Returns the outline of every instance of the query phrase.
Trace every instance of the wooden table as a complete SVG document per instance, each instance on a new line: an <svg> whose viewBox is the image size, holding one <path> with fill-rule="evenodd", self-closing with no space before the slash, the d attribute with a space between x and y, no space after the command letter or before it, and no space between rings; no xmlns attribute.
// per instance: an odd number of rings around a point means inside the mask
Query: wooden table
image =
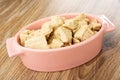
<svg viewBox="0 0 120 80"><path fill-rule="evenodd" d="M120 80L120 0L71 0L0 0L0 80ZM113 32L105 34L102 51L95 58L88 62L87 63L75 68L69 70L58 72L47 72L49 73L43 72L38 72L27 69L22 63L19 57L15 57L9 58L7 52L5 44L6 39L10 37L15 35L17 31L18 31L24 26L32 22L41 18L57 14L68 13L75 13L73 12L79 13L83 12L97 15L101 15L103 14L107 16L116 26L117 29Z"/></svg>

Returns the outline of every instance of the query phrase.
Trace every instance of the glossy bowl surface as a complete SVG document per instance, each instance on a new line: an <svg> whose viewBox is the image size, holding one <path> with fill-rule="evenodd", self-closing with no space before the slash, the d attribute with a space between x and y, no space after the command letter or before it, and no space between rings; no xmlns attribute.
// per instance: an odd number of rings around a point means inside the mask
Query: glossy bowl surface
<svg viewBox="0 0 120 80"><path fill-rule="evenodd" d="M21 59L23 63L27 68L38 71L43 71L48 72L53 71L57 71L69 69L80 65L85 63L94 58L100 51L102 47L103 37L106 32L113 31L115 29L114 25L112 25L109 21L105 19L106 17L104 16L100 17L87 14L87 16L89 19L96 18L102 25L102 27L99 32L90 38L80 43L65 47L54 49L39 50L35 49L26 48L20 45L19 42L19 36L20 32L24 30L25 29L39 29L41 25L45 22L49 21L50 19L50 17L45 18L34 22L22 28L14 37L7 39L6 44L8 52L9 57L13 56L17 56L21 57ZM70 13L72 14L68 13L70 14L63 14L58 16L62 16L68 19L70 18L74 18L76 16L80 14Z"/></svg>

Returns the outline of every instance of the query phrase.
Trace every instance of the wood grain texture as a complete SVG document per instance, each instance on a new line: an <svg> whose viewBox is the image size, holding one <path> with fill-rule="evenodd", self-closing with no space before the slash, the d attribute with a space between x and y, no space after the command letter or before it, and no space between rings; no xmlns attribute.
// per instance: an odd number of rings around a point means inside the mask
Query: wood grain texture
<svg viewBox="0 0 120 80"><path fill-rule="evenodd" d="M120 9L120 0L71 0L0 0L0 80L120 80ZM27 69L22 63L19 57L17 57L9 58L7 52L5 44L6 39L10 37L15 35L17 31L18 31L24 26L32 22L41 18L53 15L65 13L79 13L82 12L89 13L93 14L98 15L104 14L105 15L115 24L117 29L113 32L109 33L105 35L104 40L102 51L93 59L85 64L82 65L75 68L63 71L57 72L47 72L49 73L43 72L38 72Z"/></svg>

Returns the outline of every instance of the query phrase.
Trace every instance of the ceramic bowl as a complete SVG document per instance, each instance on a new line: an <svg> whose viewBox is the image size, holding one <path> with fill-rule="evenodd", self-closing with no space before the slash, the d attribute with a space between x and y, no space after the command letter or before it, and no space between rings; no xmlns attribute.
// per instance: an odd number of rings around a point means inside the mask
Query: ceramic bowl
<svg viewBox="0 0 120 80"><path fill-rule="evenodd" d="M44 18L36 21L24 27L13 37L6 40L6 44L9 57L15 56L19 56L21 59L23 63L27 68L37 71L43 71L47 72L54 71L59 71L69 69L78 66L87 62L95 57L100 51L102 47L103 39L103 37L107 32L112 31L116 28L114 26L103 14L102 16L98 16L86 14L87 18L92 19L94 18L98 20L102 25L102 26L99 32L95 34L95 35L84 41L70 46L60 48L52 49L41 50L26 48L22 46L19 44L20 40L19 36L20 32L26 29L40 29L41 25L45 22L49 21L50 19L50 17ZM73 18L79 15L79 12L78 14L74 13L70 13L66 14L63 14L58 16L62 16L68 19Z"/></svg>

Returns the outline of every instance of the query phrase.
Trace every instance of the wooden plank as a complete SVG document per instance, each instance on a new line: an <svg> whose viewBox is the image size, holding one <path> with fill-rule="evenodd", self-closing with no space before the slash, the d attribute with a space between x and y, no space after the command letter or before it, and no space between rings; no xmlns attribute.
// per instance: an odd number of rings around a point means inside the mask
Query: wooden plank
<svg viewBox="0 0 120 80"><path fill-rule="evenodd" d="M58 0L10 0L0 0L0 80L120 80L120 35L120 9L119 11L120 5L119 6L120 1L118 0L99 0L101 1L95 0ZM117 27L116 31L109 33L105 35L103 44L103 48L99 55L90 61L82 65L75 68L63 71L57 72L39 72L27 69L22 63L19 57L17 57L9 58L7 52L5 44L6 39L10 37L15 35L17 31L19 31L21 28L30 23L41 18L53 15L65 13L80 13L82 12L89 13L97 15L105 14Z"/></svg>

